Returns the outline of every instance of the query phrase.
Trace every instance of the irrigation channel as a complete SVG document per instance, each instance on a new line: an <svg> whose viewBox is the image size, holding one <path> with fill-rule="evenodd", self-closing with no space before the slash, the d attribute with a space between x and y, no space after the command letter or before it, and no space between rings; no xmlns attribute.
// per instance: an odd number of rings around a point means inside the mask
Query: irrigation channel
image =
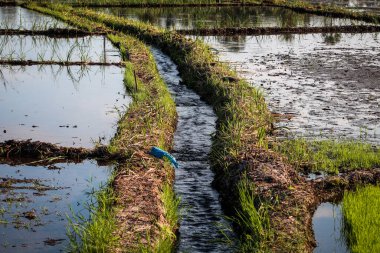
<svg viewBox="0 0 380 253"><path fill-rule="evenodd" d="M183 212L180 223L178 245L177 252L232 252L232 245L226 244L225 239L221 231L227 229L231 225L224 219L217 191L210 186L214 177L214 173L210 169L208 158L211 146L211 136L215 130L215 126L216 116L211 107L201 100L199 96L194 92L186 87L182 82L176 66L169 57L157 49L152 48L153 54L157 63L158 69L164 80L168 86L170 92L175 99L178 116L178 122L177 129L174 136L174 149L173 154L177 159L179 166L175 173L175 191L181 199L182 203L181 207Z"/></svg>
<svg viewBox="0 0 380 253"><path fill-rule="evenodd" d="M0 142L11 140L28 140L48 142L63 147L77 147L92 148L96 144L107 144L116 131L117 122L132 100L126 93L123 83L124 69L117 66L109 66L103 63L121 62L119 51L104 37L99 36L76 38L33 36L15 36L1 35L0 40L0 60L20 61L19 65L1 64L0 69ZM108 181L115 166L100 164L92 160L78 161L65 161L56 157L61 162L45 164L40 160L25 159L21 156L17 161L5 158L0 159L0 252L63 252L68 250L69 239L66 233L70 218L81 216L87 220L89 216L88 205L96 205L96 199L93 193ZM50 28L67 27L64 23L19 7L2 7L0 11L1 28L46 30ZM89 66L76 63L72 66L51 65L48 61L63 62L97 62L101 66ZM31 65L26 61L36 61L40 65Z"/></svg>

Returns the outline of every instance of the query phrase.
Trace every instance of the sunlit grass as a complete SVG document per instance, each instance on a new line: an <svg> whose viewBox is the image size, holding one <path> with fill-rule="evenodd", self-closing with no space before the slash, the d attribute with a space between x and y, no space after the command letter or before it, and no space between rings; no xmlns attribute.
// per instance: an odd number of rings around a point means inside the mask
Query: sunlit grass
<svg viewBox="0 0 380 253"><path fill-rule="evenodd" d="M346 192L344 196L342 206L344 232L345 236L352 253L365 253L380 252L380 186L367 186L358 189L353 192Z"/></svg>
<svg viewBox="0 0 380 253"><path fill-rule="evenodd" d="M290 162L298 168L311 172L323 172L336 174L341 172L359 169L370 169L380 167L380 149L374 147L370 144L359 141L329 140L308 140L300 138L302 139L287 140L274 145L274 149L282 153L287 156Z"/></svg>

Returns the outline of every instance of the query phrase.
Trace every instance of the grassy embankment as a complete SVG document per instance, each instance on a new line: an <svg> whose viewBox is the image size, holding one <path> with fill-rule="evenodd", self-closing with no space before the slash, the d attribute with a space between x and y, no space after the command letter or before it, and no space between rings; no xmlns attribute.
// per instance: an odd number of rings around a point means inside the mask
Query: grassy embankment
<svg viewBox="0 0 380 253"><path fill-rule="evenodd" d="M94 213L86 224L80 226L73 224L72 228L80 238L79 244L73 243L74 248L79 247L82 252L125 251L136 251L153 252L162 251L169 252L173 247L175 240L175 232L178 222L178 201L172 189L173 171L169 163L152 158L147 152L152 146L158 146L165 149L171 149L176 122L175 104L157 70L154 59L148 48L136 38L115 32L102 24L68 12L64 8L59 11L40 7L31 3L29 8L58 18L70 24L86 30L106 32L108 37L120 50L126 65L124 82L127 90L133 99L126 113L122 115L118 125L118 130L109 147L110 152L124 152L128 157L127 161L119 165L114 177L111 181L108 188L98 194L99 207Z"/></svg>
<svg viewBox="0 0 380 253"><path fill-rule="evenodd" d="M236 211L235 216L240 229L241 241L241 251L276 251L303 252L312 250L312 234L307 224L311 224L311 209L315 207L316 202L314 193L302 178L298 176L294 168L288 164L286 160L277 153L268 149L268 143L272 120L263 96L260 91L251 87L244 81L238 79L235 74L226 66L218 62L207 47L199 41L193 41L175 33L166 31L140 22L128 20L94 12L90 10L76 9L58 5L48 7L60 12L68 11L75 15L89 18L119 31L132 34L143 40L159 47L171 56L178 66L185 83L196 91L213 106L218 116L217 131L214 138L211 158L213 163L213 167L217 175L216 183L225 202L230 204Z"/></svg>
<svg viewBox="0 0 380 253"><path fill-rule="evenodd" d="M380 186L367 186L358 188L356 191L345 193L342 204L343 222L345 237L350 248L353 253L361 253L380 252L380 240L379 242L380 226L379 214L380 206Z"/></svg>

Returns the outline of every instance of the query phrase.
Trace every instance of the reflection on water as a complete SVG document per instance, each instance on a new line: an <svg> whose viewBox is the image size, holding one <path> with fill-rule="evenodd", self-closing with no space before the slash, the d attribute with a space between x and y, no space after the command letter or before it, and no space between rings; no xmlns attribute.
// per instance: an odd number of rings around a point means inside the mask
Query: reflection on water
<svg viewBox="0 0 380 253"><path fill-rule="evenodd" d="M6 253L11 252L63 252L69 243L66 234L66 227L68 223L66 215L71 216L70 206L73 209L74 213L83 215L88 218L88 212L85 207L85 202L94 201L94 196L87 194L97 189L101 184L105 184L111 171L110 167L99 167L94 161L86 161L80 164L57 164L54 166L45 167L39 166L18 166L0 165L0 252ZM4 187L4 182L9 182L12 180L20 180L16 183L11 184L11 187Z"/></svg>
<svg viewBox="0 0 380 253"><path fill-rule="evenodd" d="M278 123L277 126L296 134L331 137L366 138L366 140L379 145L380 121L380 73L377 69L380 64L380 45L377 34L310 34L306 35L291 35L292 39L282 36L248 36L230 37L228 41L223 37L200 37L216 51L220 59L228 63L237 70L239 74L253 85L264 90L271 110L275 112L288 115L291 121Z"/></svg>
<svg viewBox="0 0 380 253"><path fill-rule="evenodd" d="M153 53L157 63L160 73L167 84L171 93L175 98L178 121L177 129L174 136L174 149L173 154L177 159L180 166L175 172L176 179L174 187L177 194L181 197L182 203L185 212L181 217L177 252L233 252L231 246L223 242L224 237L220 232L221 227L224 228L228 227L227 221L223 217L223 215L216 190L212 188L211 183L214 179L214 175L210 168L208 157L211 146L211 135L215 130L215 126L216 116L211 107L201 100L199 96L182 84L176 65L170 59L159 50L153 49Z"/></svg>
<svg viewBox="0 0 380 253"><path fill-rule="evenodd" d="M317 246L314 250L314 253L324 253L328 252L335 253L345 253L350 252L346 245L342 232L342 214L341 205L337 205L330 203L322 203L317 209L313 217L313 227L315 238L317 242Z"/></svg>
<svg viewBox="0 0 380 253"><path fill-rule="evenodd" d="M314 4L321 4L319 3L326 4L331 4L340 6L348 8L356 11L360 11L371 12L380 13L380 1L376 0L308 0L308 2L310 2Z"/></svg>
<svg viewBox="0 0 380 253"><path fill-rule="evenodd" d="M31 139L59 144L63 146L92 147L95 142L107 143L115 133L117 121L120 115L126 108L132 99L126 95L123 83L123 70L117 67L91 67L85 68L78 66L71 67L47 66L43 68L36 66L29 66L16 69L2 66L0 72L4 79L0 88L0 141L12 139Z"/></svg>
<svg viewBox="0 0 380 253"><path fill-rule="evenodd" d="M0 8L0 25L1 29L14 29L37 30L41 30L51 28L67 28L68 26L66 24L48 16L16 6L8 6Z"/></svg>
<svg viewBox="0 0 380 253"><path fill-rule="evenodd" d="M240 6L238 7L186 7L164 8L96 8L95 10L146 22L169 29L175 30L180 29L213 28L234 27L284 27L307 26L346 25L363 23L346 19L336 19L308 14L301 14L288 9L273 7L251 6Z"/></svg>
<svg viewBox="0 0 380 253"><path fill-rule="evenodd" d="M0 37L0 60L23 60L46 61L62 61L105 62L111 63L114 62L120 62L121 58L118 50L103 36L97 36L78 38L53 38L42 36L13 36L4 35Z"/></svg>

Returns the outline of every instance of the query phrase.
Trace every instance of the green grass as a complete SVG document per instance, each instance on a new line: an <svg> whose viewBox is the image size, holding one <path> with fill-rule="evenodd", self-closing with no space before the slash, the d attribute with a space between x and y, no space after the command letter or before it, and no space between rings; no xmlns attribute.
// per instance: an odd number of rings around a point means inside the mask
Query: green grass
<svg viewBox="0 0 380 253"><path fill-rule="evenodd" d="M344 233L347 241L352 253L365 253L380 252L380 237L379 239L380 231L380 186L367 186L358 189L353 192L346 192L344 196L342 205Z"/></svg>
<svg viewBox="0 0 380 253"><path fill-rule="evenodd" d="M289 161L300 170L305 170L308 172L323 172L332 174L336 174L347 171L361 169L365 169L380 168L380 149L377 149L367 143L356 141L330 140L316 140L312 141L304 139L295 139L293 140L287 140L275 144L274 149L288 157Z"/></svg>
<svg viewBox="0 0 380 253"><path fill-rule="evenodd" d="M70 244L69 248L70 252L81 252L85 253L96 252L111 252L118 244L118 238L112 234L115 231L116 223L115 217L113 209L115 198L114 193L110 185L103 188L95 193L96 201L95 203L88 203L87 208L90 214L89 218L74 213L72 218L69 217L69 224L67 234L70 240Z"/></svg>
<svg viewBox="0 0 380 253"><path fill-rule="evenodd" d="M240 207L237 211L236 216L232 220L239 225L241 232L239 236L238 252L268 252L267 246L266 242L272 240L273 232L271 228L269 214L268 215L269 206L266 204L260 201L259 197L255 195L255 186L245 178L240 181L238 187L239 199Z"/></svg>

